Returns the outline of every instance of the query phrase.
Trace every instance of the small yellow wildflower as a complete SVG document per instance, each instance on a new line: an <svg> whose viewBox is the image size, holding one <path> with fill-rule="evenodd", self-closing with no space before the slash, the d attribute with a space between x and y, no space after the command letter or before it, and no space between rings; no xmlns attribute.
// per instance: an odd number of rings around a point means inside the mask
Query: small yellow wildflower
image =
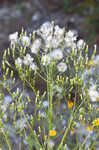
<svg viewBox="0 0 99 150"><path fill-rule="evenodd" d="M99 118L98 118L94 120L93 123L94 126L99 126Z"/></svg>
<svg viewBox="0 0 99 150"><path fill-rule="evenodd" d="M75 133L75 129L73 127L70 133L72 135L76 134Z"/></svg>
<svg viewBox="0 0 99 150"><path fill-rule="evenodd" d="M93 126L89 125L86 129L87 131L91 131L93 128Z"/></svg>
<svg viewBox="0 0 99 150"><path fill-rule="evenodd" d="M49 133L50 136L55 136L56 134L56 130L50 130Z"/></svg>
<svg viewBox="0 0 99 150"><path fill-rule="evenodd" d="M67 106L69 107L67 108L72 108L73 106L73 102L72 101L68 101Z"/></svg>
<svg viewBox="0 0 99 150"><path fill-rule="evenodd" d="M88 66L89 67L94 65L94 62L93 61L89 61Z"/></svg>

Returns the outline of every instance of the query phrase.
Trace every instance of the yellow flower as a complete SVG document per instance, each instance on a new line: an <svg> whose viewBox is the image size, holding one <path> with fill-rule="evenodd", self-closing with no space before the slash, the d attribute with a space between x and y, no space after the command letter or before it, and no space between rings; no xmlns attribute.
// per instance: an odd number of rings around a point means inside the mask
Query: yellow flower
<svg viewBox="0 0 99 150"><path fill-rule="evenodd" d="M67 106L69 107L67 108L72 108L73 106L73 102L72 101L68 101Z"/></svg>
<svg viewBox="0 0 99 150"><path fill-rule="evenodd" d="M75 129L73 127L70 133L71 135L75 134Z"/></svg>
<svg viewBox="0 0 99 150"><path fill-rule="evenodd" d="M55 136L56 134L56 130L50 130L49 133L50 136Z"/></svg>
<svg viewBox="0 0 99 150"><path fill-rule="evenodd" d="M91 131L93 128L93 126L89 125L86 129L87 131Z"/></svg>
<svg viewBox="0 0 99 150"><path fill-rule="evenodd" d="M94 62L93 61L89 61L88 65L89 67L94 65Z"/></svg>
<svg viewBox="0 0 99 150"><path fill-rule="evenodd" d="M98 118L94 120L93 123L94 126L99 126L99 118Z"/></svg>

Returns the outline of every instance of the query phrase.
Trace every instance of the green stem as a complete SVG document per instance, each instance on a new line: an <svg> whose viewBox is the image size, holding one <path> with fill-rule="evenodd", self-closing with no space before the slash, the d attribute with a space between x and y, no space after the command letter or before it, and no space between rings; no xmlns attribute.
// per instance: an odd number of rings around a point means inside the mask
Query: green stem
<svg viewBox="0 0 99 150"><path fill-rule="evenodd" d="M81 146L80 145L80 149L78 150L83 150L83 146L85 145L89 137L89 134L85 139Z"/></svg>
<svg viewBox="0 0 99 150"><path fill-rule="evenodd" d="M98 133L93 143L94 144L92 144L90 149L92 149L96 143L96 141L99 136L99 131Z"/></svg>
<svg viewBox="0 0 99 150"><path fill-rule="evenodd" d="M6 134L5 133L4 131L3 133L8 146L9 150L12 150L10 143Z"/></svg>
<svg viewBox="0 0 99 150"><path fill-rule="evenodd" d="M61 150L61 149L63 145L65 140L66 140L67 136L68 133L71 127L71 125L73 121L73 117L71 116L68 127L65 132L60 144L57 150Z"/></svg>
<svg viewBox="0 0 99 150"><path fill-rule="evenodd" d="M48 109L49 123L49 132L52 128L52 122L53 110L53 106L52 102L53 94L52 95L53 87L53 75L52 77L53 73L52 75L53 71L53 66L51 63L47 72L47 92L48 96L47 94L49 106ZM48 144L50 140L50 136L48 132ZM50 150L49 143L47 149L48 150Z"/></svg>
<svg viewBox="0 0 99 150"><path fill-rule="evenodd" d="M43 78L43 76L38 72L36 72L36 73L40 78L46 82L47 82L47 80Z"/></svg>
<svg viewBox="0 0 99 150"><path fill-rule="evenodd" d="M35 132L32 128L27 119L23 111L23 115L26 121L28 126L29 126L30 129L32 134L33 134L35 141L33 141L33 143L37 149L37 150L41 150L39 149L43 150L43 149L40 143L39 142L38 137Z"/></svg>

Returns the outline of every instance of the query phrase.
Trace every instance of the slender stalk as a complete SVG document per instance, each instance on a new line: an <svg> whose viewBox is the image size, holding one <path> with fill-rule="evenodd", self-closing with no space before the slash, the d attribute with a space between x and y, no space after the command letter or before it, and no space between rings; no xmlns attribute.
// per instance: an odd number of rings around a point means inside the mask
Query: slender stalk
<svg viewBox="0 0 99 150"><path fill-rule="evenodd" d="M48 96L47 94L49 106L48 109L49 123L49 132L52 128L52 123L53 109L52 101L53 95L52 97L53 93L52 95L53 89L53 73L52 75L53 71L53 64L50 64L50 65L47 72L47 92ZM49 144L50 139L50 136L48 132L48 142ZM47 149L48 150L50 150L50 148L48 143Z"/></svg>
<svg viewBox="0 0 99 150"><path fill-rule="evenodd" d="M12 150L9 140L6 134L5 133L4 131L3 134L4 136L9 149L10 150Z"/></svg>
<svg viewBox="0 0 99 150"><path fill-rule="evenodd" d="M89 137L89 134L85 139L83 143L81 145L79 150L83 150L83 147L86 143Z"/></svg>
<svg viewBox="0 0 99 150"><path fill-rule="evenodd" d="M65 140L66 140L67 136L68 133L71 128L72 123L73 121L73 117L71 116L68 127L65 132L60 144L57 150L61 150L61 149L63 145Z"/></svg>
<svg viewBox="0 0 99 150"><path fill-rule="evenodd" d="M35 132L32 128L27 119L23 111L23 115L32 133L34 137L35 141L33 141L34 144L37 149L37 150L41 150L39 149L43 150L43 149L40 143L39 144L39 140Z"/></svg>
<svg viewBox="0 0 99 150"><path fill-rule="evenodd" d="M49 91L49 128L51 131L52 127L52 115L53 111L52 104L52 95L53 85L52 72L52 66L50 66L49 69L49 87L48 85Z"/></svg>
<svg viewBox="0 0 99 150"><path fill-rule="evenodd" d="M99 131L94 141L93 142L93 143L90 148L91 150L93 147L96 143L96 141L99 136Z"/></svg>

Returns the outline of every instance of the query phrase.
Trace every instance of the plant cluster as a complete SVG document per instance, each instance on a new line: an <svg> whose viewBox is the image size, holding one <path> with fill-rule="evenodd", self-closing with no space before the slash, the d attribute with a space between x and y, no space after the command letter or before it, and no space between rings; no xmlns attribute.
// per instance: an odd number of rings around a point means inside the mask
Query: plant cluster
<svg viewBox="0 0 99 150"><path fill-rule="evenodd" d="M96 46L94 46L94 51L89 61L88 54L88 45L81 39L77 41L77 35L74 31L70 31L66 32L65 28L61 28L53 22L45 22L40 28L36 30L32 33L28 35L25 31L22 30L21 35L17 32L10 35L9 34L10 46L11 47L4 51L1 70L0 93L0 131L1 137L0 144L2 149L5 147L10 150L14 149L15 144L19 147L16 149L29 150L92 150L97 146L99 138L99 119L98 110L99 92L98 86L99 78L98 80L99 72L99 56L95 56L96 52Z"/></svg>

